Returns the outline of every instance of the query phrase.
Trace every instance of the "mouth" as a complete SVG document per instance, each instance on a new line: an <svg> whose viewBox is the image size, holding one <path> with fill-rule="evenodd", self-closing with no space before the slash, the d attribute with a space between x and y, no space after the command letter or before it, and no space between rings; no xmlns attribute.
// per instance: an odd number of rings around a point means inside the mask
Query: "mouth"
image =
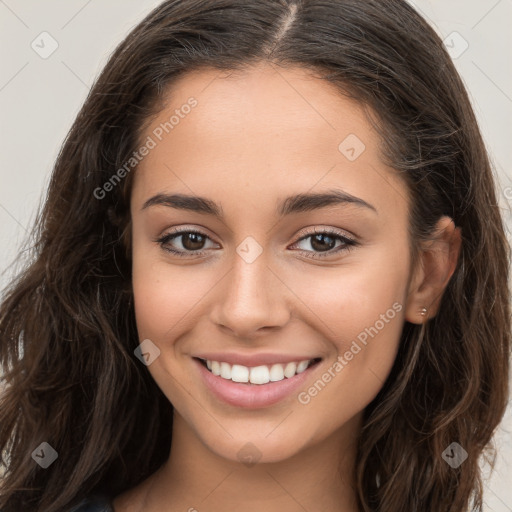
<svg viewBox="0 0 512 512"><path fill-rule="evenodd" d="M226 380L242 384L253 385L265 385L271 382L278 382L292 378L319 363L322 359L319 357L313 359L298 361L293 361L286 363L279 363L271 365L262 365L250 367L238 364L232 364L225 362L210 360L199 358L194 358L212 374Z"/></svg>
<svg viewBox="0 0 512 512"><path fill-rule="evenodd" d="M268 365L261 365L253 367L194 357L192 359L200 375L200 380L211 396L225 404L245 409L257 409L271 406L287 399L293 399L299 390L306 387L307 380L313 379L313 374L323 359L319 357L313 359L293 361Z"/></svg>

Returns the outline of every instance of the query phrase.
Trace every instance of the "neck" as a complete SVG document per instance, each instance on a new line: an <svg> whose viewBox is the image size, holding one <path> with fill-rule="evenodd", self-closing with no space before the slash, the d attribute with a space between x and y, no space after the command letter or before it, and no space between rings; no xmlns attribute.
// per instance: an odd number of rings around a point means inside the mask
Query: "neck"
<svg viewBox="0 0 512 512"><path fill-rule="evenodd" d="M177 510L218 512L240 508L246 512L297 512L307 510L322 510L328 512L358 512L354 480L355 457L361 416L356 416L329 437L314 446L306 448L290 458L279 462L250 464L229 460L216 454L201 442L180 415L175 412L173 427L172 445L168 461L154 476L153 483L148 487L145 510Z"/></svg>

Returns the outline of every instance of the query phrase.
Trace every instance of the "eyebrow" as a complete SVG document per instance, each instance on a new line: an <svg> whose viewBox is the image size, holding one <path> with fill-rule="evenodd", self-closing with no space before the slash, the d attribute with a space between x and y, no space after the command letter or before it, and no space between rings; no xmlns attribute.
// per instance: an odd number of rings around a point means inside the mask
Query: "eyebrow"
<svg viewBox="0 0 512 512"><path fill-rule="evenodd" d="M368 209L378 214L377 209L372 205L362 199L341 190L334 189L319 193L303 193L290 196L278 203L277 210L278 215L282 217L293 214L306 212L324 208L334 205L345 205L350 204L362 208ZM141 208L141 210L157 205L161 205L177 209L192 211L198 213L211 215L223 220L224 216L222 206L209 199L202 197L183 194L169 194L159 193L148 199Z"/></svg>

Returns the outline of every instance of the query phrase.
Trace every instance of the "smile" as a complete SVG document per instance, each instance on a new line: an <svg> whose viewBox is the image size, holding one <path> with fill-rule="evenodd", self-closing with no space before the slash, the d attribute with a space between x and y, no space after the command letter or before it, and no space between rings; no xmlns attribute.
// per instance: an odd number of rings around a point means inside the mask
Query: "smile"
<svg viewBox="0 0 512 512"><path fill-rule="evenodd" d="M247 383L259 385L263 385L272 382L278 382L288 378L292 378L320 360L319 358L294 362L289 362L285 364L262 365L251 367L238 364L232 364L225 362L200 359L203 365L214 375L233 382L242 383Z"/></svg>
<svg viewBox="0 0 512 512"><path fill-rule="evenodd" d="M246 366L233 361L233 364L222 361L192 357L203 386L208 390L211 396L224 403L238 408L253 409L265 408L286 400L292 399L300 389L306 386L308 380L313 378L312 374L320 365L321 358L305 359L293 361L272 362L272 364L260 364L263 362L258 360L258 366Z"/></svg>

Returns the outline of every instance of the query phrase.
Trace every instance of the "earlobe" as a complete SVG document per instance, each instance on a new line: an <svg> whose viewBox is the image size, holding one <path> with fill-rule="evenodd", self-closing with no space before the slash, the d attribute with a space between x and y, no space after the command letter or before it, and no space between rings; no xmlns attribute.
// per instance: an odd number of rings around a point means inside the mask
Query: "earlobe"
<svg viewBox="0 0 512 512"><path fill-rule="evenodd" d="M461 243L461 229L456 227L451 217L443 216L438 222L431 238L421 244L419 258L409 290L405 315L405 319L411 323L422 324L437 314L444 291L457 266Z"/></svg>

